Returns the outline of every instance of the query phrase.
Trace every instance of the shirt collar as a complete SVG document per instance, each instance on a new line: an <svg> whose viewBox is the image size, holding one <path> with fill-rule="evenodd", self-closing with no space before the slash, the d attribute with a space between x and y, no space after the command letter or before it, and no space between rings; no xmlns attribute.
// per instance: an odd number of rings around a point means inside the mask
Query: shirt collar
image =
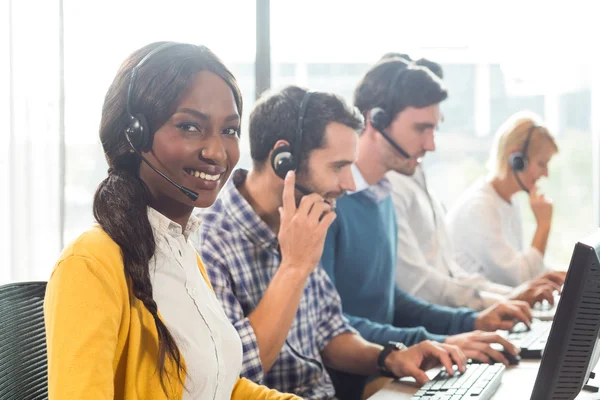
<svg viewBox="0 0 600 400"><path fill-rule="evenodd" d="M278 244L277 234L264 222L247 201L240 193L238 187L244 183L247 177L248 171L243 169L238 169L232 174L232 178L225 185L220 194L220 199L222 203L223 211L230 215L240 229L244 231L247 237L253 242L263 247L270 247L277 248Z"/></svg>
<svg viewBox="0 0 600 400"><path fill-rule="evenodd" d="M351 166L351 170L355 185L356 189L354 192L348 192L348 194L351 194L360 192L366 189L368 189L369 185L364 178L362 174L354 162Z"/></svg>
<svg viewBox="0 0 600 400"><path fill-rule="evenodd" d="M384 176L380 181L373 185L369 185L360 171L356 164L352 164L351 167L352 173L356 188L355 192L348 192L349 195L355 194L363 191L366 197L377 203L389 196L391 192L391 184L388 178Z"/></svg>
<svg viewBox="0 0 600 400"><path fill-rule="evenodd" d="M152 227L155 232L161 235L166 235L175 236L183 234L187 242L189 235L197 231L200 225L200 219L193 215L191 215L184 231L182 233L182 229L181 225L171 220L153 208L151 207L147 207L148 218Z"/></svg>

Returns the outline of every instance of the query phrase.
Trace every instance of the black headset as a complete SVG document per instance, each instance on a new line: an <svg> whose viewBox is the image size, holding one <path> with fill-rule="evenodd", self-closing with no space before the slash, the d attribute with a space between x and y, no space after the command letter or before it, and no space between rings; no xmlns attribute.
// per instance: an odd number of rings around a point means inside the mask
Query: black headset
<svg viewBox="0 0 600 400"><path fill-rule="evenodd" d="M299 109L299 115L295 134L295 138L292 144L278 147L273 150L270 161L275 174L284 180L289 171L297 171L300 161L300 157L301 145L303 137L303 127L309 101L313 91L307 91L302 98ZM308 194L308 190L296 184L297 189L305 194Z"/></svg>
<svg viewBox="0 0 600 400"><path fill-rule="evenodd" d="M369 117L371 124L398 153L405 158L411 158L411 156L387 134L385 133L385 129L388 128L392 121L392 116L384 109L380 107L375 107L369 111ZM395 89L400 79L406 70L408 70L408 65L403 65L403 67L398 70L391 83L390 87L390 91Z"/></svg>
<svg viewBox="0 0 600 400"><path fill-rule="evenodd" d="M521 151L511 153L509 157L509 162L512 170L516 172L522 172L527 168L528 164L528 160L527 153L531 138L534 131L537 127L534 123L529 130L527 134L526 139L521 150Z"/></svg>
<svg viewBox="0 0 600 400"><path fill-rule="evenodd" d="M526 139L521 150L521 151L514 152L509 155L509 163L515 177L519 185L525 192L529 193L529 190L525 186L519 177L517 173L524 171L528 166L528 160L527 153L528 149L533 133L538 126L534 123L533 123L527 134Z"/></svg>
<svg viewBox="0 0 600 400"><path fill-rule="evenodd" d="M154 171L178 189L194 202L198 199L199 194L192 190L178 184L156 168L141 154L141 150L147 148L151 143L151 136L148 123L146 117L141 113L133 114L131 103L137 75L137 70L155 54L163 50L181 44L176 42L168 42L158 46L152 50L138 62L136 66L132 68L130 78L127 95L126 110L129 117L129 121L124 131L125 136L128 142L136 154Z"/></svg>

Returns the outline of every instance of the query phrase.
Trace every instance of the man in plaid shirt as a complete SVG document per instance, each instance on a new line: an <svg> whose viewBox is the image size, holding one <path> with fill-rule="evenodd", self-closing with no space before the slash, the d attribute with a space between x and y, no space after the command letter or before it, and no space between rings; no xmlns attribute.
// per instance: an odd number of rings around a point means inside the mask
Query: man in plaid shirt
<svg viewBox="0 0 600 400"><path fill-rule="evenodd" d="M335 397L334 387L325 366L354 374L373 375L380 373L398 376L414 376L420 383L428 380L423 370L440 362L450 371L453 362L464 368L466 359L458 347L427 341L406 349L396 344L384 347L363 340L344 318L338 293L319 263L327 230L335 217L335 199L355 188L350 167L356 157L357 135L363 128L362 117L335 95L324 93L308 93L300 88L292 86L261 98L250 116L250 143L254 168L249 172L238 169L222 190L214 206L199 212L202 224L194 241L207 270L216 295L242 339L244 356L242 375L276 389L312 399L326 399Z"/></svg>

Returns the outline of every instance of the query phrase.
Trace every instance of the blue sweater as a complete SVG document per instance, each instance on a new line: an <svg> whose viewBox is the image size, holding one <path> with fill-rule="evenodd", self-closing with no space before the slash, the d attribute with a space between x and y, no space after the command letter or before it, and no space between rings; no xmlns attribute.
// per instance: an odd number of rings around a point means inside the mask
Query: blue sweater
<svg viewBox="0 0 600 400"><path fill-rule="evenodd" d="M351 324L366 340L383 345L390 341L401 342L409 346L427 339L442 341L449 335L473 330L477 313L468 309L457 309L438 306L418 299L400 290L395 283L395 269L397 257L397 235L396 218L391 195L377 203L366 195L364 191L343 197L337 201L337 217L328 232L322 259L322 265L334 283L341 297L343 309Z"/></svg>

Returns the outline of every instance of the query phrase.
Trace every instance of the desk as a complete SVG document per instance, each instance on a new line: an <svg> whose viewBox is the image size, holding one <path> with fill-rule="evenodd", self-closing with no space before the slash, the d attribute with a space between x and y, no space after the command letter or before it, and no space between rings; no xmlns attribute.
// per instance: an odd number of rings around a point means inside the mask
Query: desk
<svg viewBox="0 0 600 400"><path fill-rule="evenodd" d="M532 392L540 362L531 360L522 360L518 366L507 367L503 375L501 384L493 397L495 399L529 400ZM413 394L417 392L418 388L415 383L405 382L403 381L390 382L379 391L369 398L369 400L409 400ZM576 400L600 400L600 392L593 393L582 391ZM590 384L600 385L600 363L596 370L596 379L590 381ZM430 377L436 375L437 371L431 371L427 373Z"/></svg>

